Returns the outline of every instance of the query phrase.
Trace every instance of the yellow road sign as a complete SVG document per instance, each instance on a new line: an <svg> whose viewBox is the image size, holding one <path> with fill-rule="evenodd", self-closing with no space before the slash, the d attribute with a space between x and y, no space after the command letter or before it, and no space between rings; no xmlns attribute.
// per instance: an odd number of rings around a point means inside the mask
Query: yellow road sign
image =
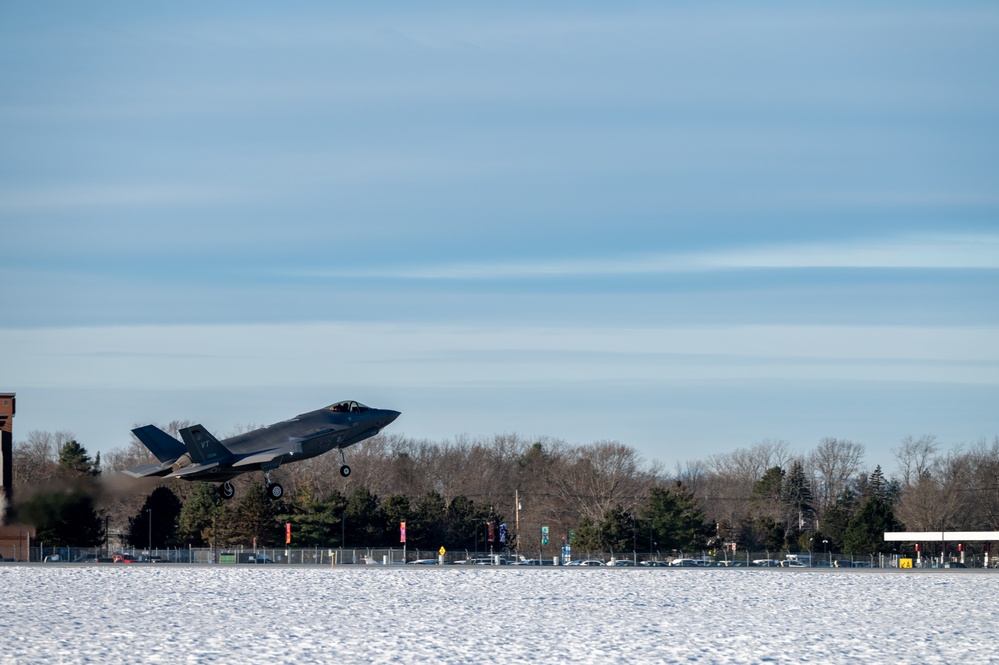
<svg viewBox="0 0 999 665"><path fill-rule="evenodd" d="M445 549L442 545L439 550L439 554L442 556L446 554L446 550Z"/></svg>
<svg viewBox="0 0 999 665"><path fill-rule="evenodd" d="M901 558L899 561L899 568L913 568L913 562L911 558Z"/></svg>

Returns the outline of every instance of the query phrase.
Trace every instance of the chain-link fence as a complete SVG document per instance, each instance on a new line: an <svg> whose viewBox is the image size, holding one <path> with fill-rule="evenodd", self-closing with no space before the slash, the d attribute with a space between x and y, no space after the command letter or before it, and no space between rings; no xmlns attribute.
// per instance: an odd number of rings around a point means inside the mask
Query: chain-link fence
<svg viewBox="0 0 999 665"><path fill-rule="evenodd" d="M213 548L125 549L110 551L102 548L53 547L42 545L28 547L0 546L0 559L7 562L150 563L180 563L229 565L252 564L307 566L422 564L577 566L728 568L762 567L769 568L998 568L999 560L984 553L956 553L931 555L886 553L858 555L853 554L728 551L723 552L693 551L647 552L513 551L435 550L404 548Z"/></svg>

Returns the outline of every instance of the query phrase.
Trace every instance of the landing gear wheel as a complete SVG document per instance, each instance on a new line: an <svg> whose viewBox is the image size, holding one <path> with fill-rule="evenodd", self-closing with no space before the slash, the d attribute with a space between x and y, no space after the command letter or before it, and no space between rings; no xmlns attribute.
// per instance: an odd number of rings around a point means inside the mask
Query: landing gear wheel
<svg viewBox="0 0 999 665"><path fill-rule="evenodd" d="M232 498L235 494L235 490L231 482L227 481L219 485L219 490L222 498L227 500Z"/></svg>
<svg viewBox="0 0 999 665"><path fill-rule="evenodd" d="M340 469L340 475L345 478L349 476L351 471L350 472L350 467L346 465L342 465Z"/></svg>
<svg viewBox="0 0 999 665"><path fill-rule="evenodd" d="M266 489L268 497L272 500L276 500L280 499L283 495L283 487L279 484L275 483L273 484L269 484Z"/></svg>

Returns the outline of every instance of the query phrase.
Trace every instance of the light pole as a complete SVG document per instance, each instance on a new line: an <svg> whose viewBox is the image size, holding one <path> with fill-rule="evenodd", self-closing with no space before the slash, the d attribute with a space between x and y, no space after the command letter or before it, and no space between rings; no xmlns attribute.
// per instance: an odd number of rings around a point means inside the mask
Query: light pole
<svg viewBox="0 0 999 665"><path fill-rule="evenodd" d="M831 561L829 561L829 558L827 550L828 540L823 538L822 542L824 547L824 556L831 568Z"/></svg>

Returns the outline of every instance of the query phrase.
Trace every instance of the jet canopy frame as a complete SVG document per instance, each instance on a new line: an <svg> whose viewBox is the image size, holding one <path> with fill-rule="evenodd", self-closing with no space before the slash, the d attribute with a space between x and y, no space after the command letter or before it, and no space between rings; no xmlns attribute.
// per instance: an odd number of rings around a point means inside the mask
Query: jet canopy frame
<svg viewBox="0 0 999 665"><path fill-rule="evenodd" d="M328 409L335 412L354 413L361 413L369 410L371 408L356 401L346 400L330 405Z"/></svg>

